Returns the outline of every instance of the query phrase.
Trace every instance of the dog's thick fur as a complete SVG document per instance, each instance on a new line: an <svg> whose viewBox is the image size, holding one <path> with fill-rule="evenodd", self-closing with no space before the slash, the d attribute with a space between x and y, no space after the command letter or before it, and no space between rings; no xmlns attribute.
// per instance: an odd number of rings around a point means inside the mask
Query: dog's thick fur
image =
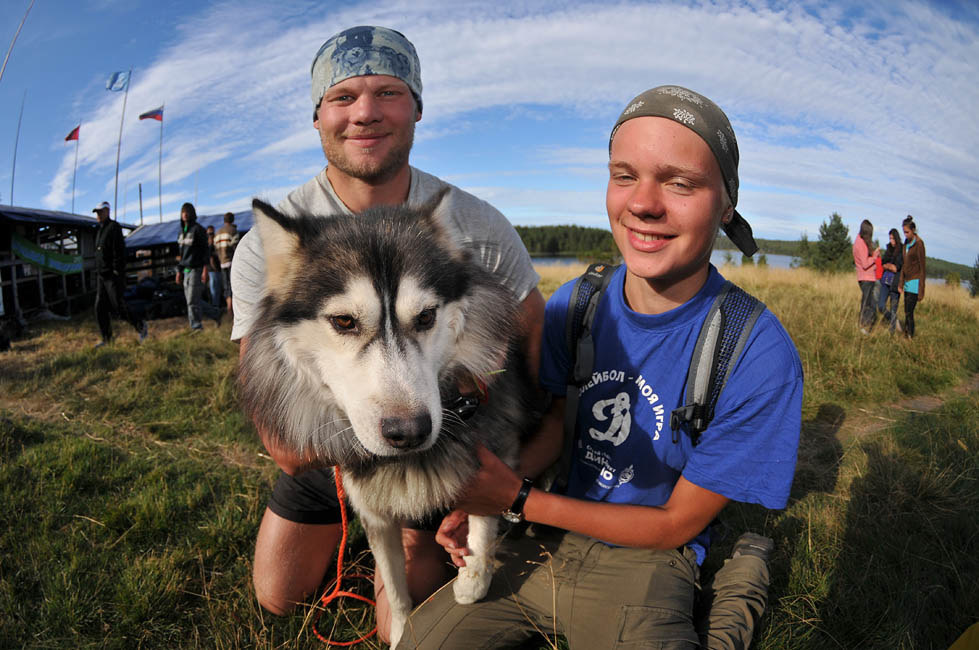
<svg viewBox="0 0 979 650"><path fill-rule="evenodd" d="M239 392L246 412L277 444L340 469L350 500L365 526L377 568L387 588L392 614L392 647L397 644L412 605L406 583L400 529L404 523L451 507L479 466L474 449L479 440L511 466L516 462L519 442L535 424L534 394L517 339L519 305L513 295L472 259L469 251L457 245L434 213L444 193L417 211L402 207L378 207L356 216L309 215L292 220L257 199L252 207L263 244L267 268L266 291L256 326L251 330L239 371ZM458 602L470 603L484 597L490 583L498 518L470 516L468 545L472 552L453 587ZM466 421L444 407L464 385L488 385L488 400Z"/></svg>

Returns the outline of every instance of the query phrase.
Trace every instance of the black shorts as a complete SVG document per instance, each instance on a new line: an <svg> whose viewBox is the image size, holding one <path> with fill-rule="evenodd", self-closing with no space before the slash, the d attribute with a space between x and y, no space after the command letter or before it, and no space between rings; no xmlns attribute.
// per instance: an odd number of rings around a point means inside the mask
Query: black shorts
<svg viewBox="0 0 979 650"><path fill-rule="evenodd" d="M274 486L272 495L268 503L268 508L277 515L287 520L299 523L324 525L341 523L340 509L333 472L329 469L309 470L293 477L281 471ZM433 532L437 530L448 511L440 511L427 516L421 520L409 522L406 527L414 529ZM348 517L352 514L348 509Z"/></svg>

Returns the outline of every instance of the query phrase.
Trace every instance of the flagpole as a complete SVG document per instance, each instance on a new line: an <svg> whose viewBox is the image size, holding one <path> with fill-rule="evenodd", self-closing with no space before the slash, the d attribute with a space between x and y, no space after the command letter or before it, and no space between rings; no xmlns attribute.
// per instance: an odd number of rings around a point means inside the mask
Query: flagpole
<svg viewBox="0 0 979 650"><path fill-rule="evenodd" d="M24 107L26 100L26 91L25 89L22 101L15 140L15 144L13 153L13 157L11 177L11 187L10 192L9 205L14 205L14 184L16 165L16 161L19 138Z"/></svg>
<svg viewBox="0 0 979 650"><path fill-rule="evenodd" d="M4 59L2 66L0 66L0 78L1 80L14 45L34 3L34 0L31 1L17 29L10 45Z"/></svg>
<svg viewBox="0 0 979 650"><path fill-rule="evenodd" d="M162 213L162 153L163 131L163 118L160 121L160 140L159 151L158 174L158 187L159 209L159 215L161 224L163 220ZM161 108L161 109L165 107L165 103Z"/></svg>
<svg viewBox="0 0 979 650"><path fill-rule="evenodd" d="M132 69L131 67L126 81L126 85L122 115L120 122L119 136L117 146L117 157L115 175L114 202L113 209L118 219L118 175L121 147L121 140L123 129L126 102L128 97L128 90L131 84L131 75Z"/></svg>
<svg viewBox="0 0 979 650"><path fill-rule="evenodd" d="M72 197L72 212L74 215L75 195L75 185L77 169L77 163L78 149L80 138L76 138L76 148L74 161L73 174Z"/></svg>

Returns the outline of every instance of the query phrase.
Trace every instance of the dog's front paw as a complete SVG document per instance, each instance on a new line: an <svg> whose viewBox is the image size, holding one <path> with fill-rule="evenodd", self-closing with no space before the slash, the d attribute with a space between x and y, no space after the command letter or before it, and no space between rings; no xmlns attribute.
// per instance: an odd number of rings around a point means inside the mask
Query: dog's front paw
<svg viewBox="0 0 979 650"><path fill-rule="evenodd" d="M456 602L460 604L471 604L485 597L489 589L492 578L493 570L492 558L483 556L470 556L465 557L466 565L459 569L458 576L453 587Z"/></svg>

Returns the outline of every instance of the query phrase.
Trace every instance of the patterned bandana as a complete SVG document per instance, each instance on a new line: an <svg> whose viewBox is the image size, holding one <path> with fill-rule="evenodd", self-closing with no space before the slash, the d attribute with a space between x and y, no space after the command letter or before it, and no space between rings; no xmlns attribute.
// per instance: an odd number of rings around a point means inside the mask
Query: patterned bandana
<svg viewBox="0 0 979 650"><path fill-rule="evenodd" d="M726 189L733 206L737 205L739 184L738 171L739 153L735 134L726 115L714 102L698 93L679 86L661 86L646 91L632 100L618 118L609 138L610 153L612 141L621 124L633 118L647 116L667 118L683 125L692 130L705 141L711 150L720 168ZM745 255L751 255L758 250L749 223L735 210L731 222L721 225L726 234Z"/></svg>
<svg viewBox="0 0 979 650"><path fill-rule="evenodd" d="M325 90L350 77L373 75L389 75L402 80L410 89L421 111L422 103L421 99L422 85L420 75L420 63L414 47L401 33L387 28L374 26L360 26L347 29L333 36L322 45L314 59L311 69L312 80L311 95L314 106L318 107Z"/></svg>

